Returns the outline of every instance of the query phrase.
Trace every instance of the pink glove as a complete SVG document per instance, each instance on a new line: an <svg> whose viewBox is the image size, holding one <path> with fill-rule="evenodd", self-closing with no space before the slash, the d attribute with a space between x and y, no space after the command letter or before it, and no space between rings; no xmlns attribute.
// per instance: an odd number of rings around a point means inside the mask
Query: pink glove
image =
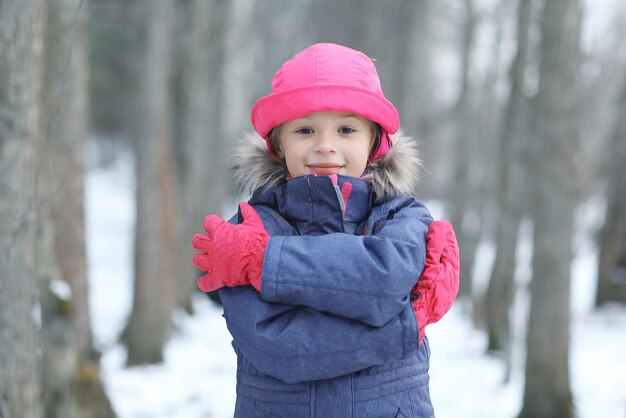
<svg viewBox="0 0 626 418"><path fill-rule="evenodd" d="M264 256L267 244L270 238L260 218L256 212L249 204L242 202L240 206L240 211L243 217L243 223L234 225L223 220L216 215L208 215L204 222L205 235L197 234L193 237L192 243L193 247L202 252L193 256L193 264L201 270L207 273L198 280L198 286L201 291L208 292L224 287L233 287L251 284L257 291L261 291L261 280Z"/></svg>
<svg viewBox="0 0 626 418"><path fill-rule="evenodd" d="M459 249L452 225L446 221L432 221L426 236L426 258L424 270L411 294L411 303L416 316L419 329L419 338L420 346L425 334L425 328L428 324L436 322L442 318L450 309L458 293L460 280L460 270Z"/></svg>

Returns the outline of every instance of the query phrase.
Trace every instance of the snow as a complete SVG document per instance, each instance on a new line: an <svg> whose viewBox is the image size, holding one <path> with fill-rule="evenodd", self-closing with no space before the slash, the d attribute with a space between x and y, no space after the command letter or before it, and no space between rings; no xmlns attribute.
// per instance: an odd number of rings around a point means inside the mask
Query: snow
<svg viewBox="0 0 626 418"><path fill-rule="evenodd" d="M91 314L95 343L103 353L101 360L103 382L116 412L122 418L151 417L219 418L232 416L235 397L235 380L236 360L220 309L203 295L194 296L195 313L192 317L179 310L174 315L175 331L164 348L163 364L125 368L126 350L116 342L129 316L132 300L132 258L134 211L133 196L134 190L132 160L124 154L106 167L90 168L86 182L86 200ZM519 288L513 313L515 341L510 382L504 383L505 368L502 358L485 354L486 334L472 326L467 301L459 300L448 315L428 329L432 352L431 363L431 394L438 418L474 417L489 418L514 418L521 408L524 382L524 325L528 307L527 281L530 276L530 227L526 224L522 229L516 277ZM626 418L626 306L611 305L598 310L592 310L597 263L593 234L602 221L602 202L592 202L580 208L576 215L577 225L581 225L575 238L575 259L572 265L572 316L570 366L572 390L578 418ZM485 286L493 258L493 243L483 242L479 248L479 261L475 270L480 288Z"/></svg>
<svg viewBox="0 0 626 418"><path fill-rule="evenodd" d="M69 301L72 295L72 291L68 283L59 279L55 279L50 282L49 287L50 292L56 296L60 300L65 301Z"/></svg>

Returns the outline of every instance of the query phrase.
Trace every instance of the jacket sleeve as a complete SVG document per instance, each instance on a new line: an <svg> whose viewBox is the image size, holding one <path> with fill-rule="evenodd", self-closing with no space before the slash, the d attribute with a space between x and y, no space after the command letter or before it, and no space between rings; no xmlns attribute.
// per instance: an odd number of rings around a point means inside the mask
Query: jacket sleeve
<svg viewBox="0 0 626 418"><path fill-rule="evenodd" d="M331 378L414 355L418 347L418 330L411 304L404 307L399 314L380 327L371 327L364 323L317 311L308 307L266 302L262 300L261 295L249 286L220 289L220 296L223 303L226 322L233 339L233 345L261 372L289 383Z"/></svg>
<svg viewBox="0 0 626 418"><path fill-rule="evenodd" d="M409 304L409 295L422 271L425 260L425 235L432 218L427 209L415 199L407 197L398 197L374 209L368 220L367 226L372 235L361 236L342 233L313 236L275 236L270 239L265 255L262 277L262 298L267 301L307 306L316 310L359 321L372 326L381 327L398 315Z"/></svg>

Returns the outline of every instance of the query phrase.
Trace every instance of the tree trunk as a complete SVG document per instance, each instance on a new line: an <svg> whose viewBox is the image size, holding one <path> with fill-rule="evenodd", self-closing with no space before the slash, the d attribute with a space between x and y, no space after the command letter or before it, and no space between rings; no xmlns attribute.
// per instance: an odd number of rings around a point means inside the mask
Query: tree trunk
<svg viewBox="0 0 626 418"><path fill-rule="evenodd" d="M35 216L39 158L41 139L39 126L42 73L42 54L43 32L46 1L3 0L0 4L0 220L0 323L0 416L10 418L16 417L35 418L42 417L40 371L39 356L41 347L37 335L39 325L34 251L35 241Z"/></svg>
<svg viewBox="0 0 626 418"><path fill-rule="evenodd" d="M456 159L454 167L454 185L451 189L452 194L450 198L450 219L456 230L459 243L461 262L461 275L460 294L468 296L472 294L472 279L473 261L481 225L481 220L477 210L472 204L473 183L470 179L470 167L477 162L471 160L474 156L473 150L475 138L471 128L473 124L473 109L469 83L472 50L474 46L477 17L474 8L474 0L465 0L466 17L464 25L462 49L460 91L453 111L456 122Z"/></svg>
<svg viewBox="0 0 626 418"><path fill-rule="evenodd" d="M293 33L297 37L298 27L304 26L308 40L313 39L319 42L333 42L351 47L371 55L370 39L375 37L380 27L377 23L373 28L364 23L367 19L367 14L375 5L373 0L346 0L342 1L324 0L318 0L310 2L311 8L305 23L298 22L297 26L289 26ZM294 11L300 14L301 11Z"/></svg>
<svg viewBox="0 0 626 418"><path fill-rule="evenodd" d="M350 40L349 46L360 44L364 51L376 60L376 65L386 97L397 107L401 117L403 129L407 128L406 123L415 117L408 117L405 107L405 103L415 101L415 97L410 95L408 89L413 84L413 79L418 77L419 71L423 71L424 63L420 62L413 67L413 51L417 34L424 36L429 27L417 26L427 20L427 0L421 0L390 2L356 0L346 6L347 10L339 13L354 22L355 29ZM415 52L422 53L424 49L422 43L428 43L428 39L416 40L423 47ZM356 17L350 10L361 9ZM345 4L348 2L334 2L333 4ZM341 25L337 25L335 29L341 31Z"/></svg>
<svg viewBox="0 0 626 418"><path fill-rule="evenodd" d="M42 131L46 133L41 185L37 264L42 309L43 389L47 417L99 417L114 416L99 378L99 365L92 344L88 304L84 201L84 144L88 133L86 18L86 9L80 0L49 0L46 31L42 124Z"/></svg>
<svg viewBox="0 0 626 418"><path fill-rule="evenodd" d="M520 160L523 154L522 148L524 139L524 118L523 107L525 99L522 91L524 74L527 61L528 39L532 0L520 0L518 8L517 47L516 55L510 69L510 92L499 137L500 152L498 158L499 165L497 175L498 218L496 224L496 257L487 292L487 310L488 350L504 351L507 357L507 381L510 370L511 339L509 310L512 304L514 291L515 252L519 227L521 219L524 190L523 180L526 176L523 170L524 164Z"/></svg>
<svg viewBox="0 0 626 418"><path fill-rule="evenodd" d="M131 21L137 31L138 38L135 47L137 58L134 69L136 78L135 126L132 133L135 150L137 187L136 197L135 270L133 310L122 338L128 349L128 365L162 362L162 349L171 326L171 316L176 300L176 244L177 231L175 198L177 182L175 174L174 148L172 144L170 113L171 109L170 90L171 34L173 6L170 0L159 0L155 2L139 2L134 4Z"/></svg>
<svg viewBox="0 0 626 418"><path fill-rule="evenodd" d="M420 151L420 156L428 168L436 157L432 149L434 138L432 138L433 122L436 105L432 87L434 78L433 69L433 41L434 35L432 22L433 18L431 0L417 0L412 23L407 34L410 44L403 53L407 55L407 70L402 80L404 91L400 104L402 115L402 124L404 129L417 138ZM429 181L419 185L420 191L431 190L433 181Z"/></svg>
<svg viewBox="0 0 626 418"><path fill-rule="evenodd" d="M523 407L519 417L540 418L566 418L572 416L572 399L569 377L570 266L572 257L573 210L576 203L577 183L574 158L578 144L578 129L576 117L579 54L580 12L578 0L553 0L545 3L542 25L542 59L540 67L540 80L536 103L535 125L537 129L537 142L533 154L532 172L534 176L532 199L535 221L533 255L533 276L530 290L531 300L527 345L526 377Z"/></svg>
<svg viewBox="0 0 626 418"><path fill-rule="evenodd" d="M226 57L226 31L232 15L233 2L221 0L194 0L186 7L184 20L185 25L179 29L185 42L181 47L179 95L180 99L179 128L177 146L179 182L183 205L179 213L180 233L178 240L179 273L178 288L178 305L189 307L190 296L196 289L197 270L193 267L191 260L195 251L191 246L191 239L194 234L203 232L202 226L204 218L210 213L221 214L227 194L226 156L229 142L236 138L224 135L223 122L225 116L224 105L224 68Z"/></svg>
<svg viewBox="0 0 626 418"><path fill-rule="evenodd" d="M613 135L612 142L608 148L610 152L609 159L609 181L607 193L607 210L605 223L601 231L598 285L596 300L596 305L601 305L610 301L626 303L626 171L623 166L626 159L626 80L623 85L619 107L619 114Z"/></svg>

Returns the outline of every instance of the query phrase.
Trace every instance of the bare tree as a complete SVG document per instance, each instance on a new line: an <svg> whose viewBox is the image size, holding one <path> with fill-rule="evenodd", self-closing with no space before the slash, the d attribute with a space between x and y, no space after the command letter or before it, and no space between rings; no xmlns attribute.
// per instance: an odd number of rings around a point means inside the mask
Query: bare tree
<svg viewBox="0 0 626 418"><path fill-rule="evenodd" d="M132 3L130 20L136 31L133 45L136 58L133 68L136 86L132 134L135 150L137 187L136 204L134 299L132 313L122 338L128 349L128 365L162 361L162 348L171 327L171 316L176 300L177 225L175 200L178 195L172 139L170 81L173 5L171 0L160 0L155 2L144 1Z"/></svg>
<svg viewBox="0 0 626 418"><path fill-rule="evenodd" d="M41 138L39 126L40 109L43 30L46 1L35 1L7 0L0 2L0 220L0 323L0 416L35 418L42 417L39 353L41 347L37 335L39 324L37 319L38 307L34 252L35 242L35 217L37 185Z"/></svg>
<svg viewBox="0 0 626 418"><path fill-rule="evenodd" d="M202 221L208 213L221 213L227 191L225 155L229 138L224 133L222 122L225 116L224 95L224 67L226 58L226 31L232 15L233 2L221 0L193 0L183 8L179 27L180 39L180 58L177 68L179 72L178 97L178 122L176 147L182 207L179 211L180 233L178 240L179 267L178 292L178 306L189 306L190 295L196 288L196 272L191 261L194 252L190 244L192 235L202 231Z"/></svg>
<svg viewBox="0 0 626 418"><path fill-rule="evenodd" d="M476 137L472 131L474 112L470 88L470 81L471 59L475 41L475 31L478 18L475 8L474 0L464 0L465 15L462 39L460 69L460 90L451 114L455 120L455 138L456 160L454 164L454 170L453 185L450 189L449 206L450 204L449 216L452 223L456 227L461 259L461 277L460 294L471 295L473 262L477 239L480 233L481 221L472 198L474 184L470 180L470 167L477 162L471 160L475 155L472 151L475 146Z"/></svg>
<svg viewBox="0 0 626 418"><path fill-rule="evenodd" d="M305 32L311 34L314 41L323 42L331 42L345 45L358 50L371 54L369 38L374 37L380 27L379 22L372 28L363 23L367 21L367 13L372 10L374 0L348 0L339 2L330 0L310 1L310 17L305 24ZM295 36L297 30L292 26Z"/></svg>
<svg viewBox="0 0 626 418"><path fill-rule="evenodd" d="M47 417L97 417L114 416L100 380L98 359L93 348L88 305L84 199L84 146L88 129L87 82L86 10L81 0L50 0L47 13L42 121L42 130L46 135L42 169L40 201L37 263L42 311L43 388Z"/></svg>
<svg viewBox="0 0 626 418"><path fill-rule="evenodd" d="M487 328L489 337L488 350L505 351L507 358L507 370L510 371L510 360L511 340L509 310L512 304L514 289L515 251L519 226L521 219L525 188L523 182L526 177L523 146L527 137L524 133L526 122L524 109L525 97L522 89L527 60L528 38L531 16L532 0L520 0L518 4L517 21L517 50L509 71L509 95L498 139L499 151L497 177L497 208L498 212L496 226L496 256L487 293Z"/></svg>
<svg viewBox="0 0 626 418"><path fill-rule="evenodd" d="M414 121L415 115L409 116L405 110L409 101L414 102L416 98L409 94L408 89L424 80L413 80L418 76L422 76L426 70L424 61L416 62L415 54L423 55L418 58L423 60L426 49L428 27L425 23L428 15L428 0L418 0L390 2L381 2L374 0L362 0L348 6L348 10L355 10L360 9L356 15L348 12L340 15L354 19L354 30L350 44L360 45L366 53L376 60L376 65L386 96L396 105L401 116L403 128L408 128L407 124ZM337 25L335 31L341 31L341 25ZM420 35L426 39L418 38ZM332 2L339 4L347 3Z"/></svg>
<svg viewBox="0 0 626 418"><path fill-rule="evenodd" d="M626 171L623 166L626 159L626 82L624 82L618 108L618 117L609 150L609 167L606 220L601 232L598 286L596 301L597 306L610 301L626 302Z"/></svg>
<svg viewBox="0 0 626 418"><path fill-rule="evenodd" d="M533 276L531 286L531 304L528 328L526 372L524 402L520 417L544 418L572 417L572 400L569 377L569 329L570 307L569 300L572 247L573 212L577 198L575 160L576 150L578 146L578 129L575 111L578 97L579 40L581 11L578 0L553 0L545 3L542 24L542 58L540 66L540 79L536 102L535 124L537 137L532 161L533 185L531 200L534 212Z"/></svg>
<svg viewBox="0 0 626 418"><path fill-rule="evenodd" d="M432 58L433 54L433 40L434 36L432 20L431 0L420 0L416 2L413 19L406 35L407 39L410 44L402 53L407 54L406 71L405 77L401 81L404 87L402 99L399 107L402 114L404 128L417 137L422 157L428 164L430 154L428 146L431 142L432 121L435 110L433 104L434 99Z"/></svg>

